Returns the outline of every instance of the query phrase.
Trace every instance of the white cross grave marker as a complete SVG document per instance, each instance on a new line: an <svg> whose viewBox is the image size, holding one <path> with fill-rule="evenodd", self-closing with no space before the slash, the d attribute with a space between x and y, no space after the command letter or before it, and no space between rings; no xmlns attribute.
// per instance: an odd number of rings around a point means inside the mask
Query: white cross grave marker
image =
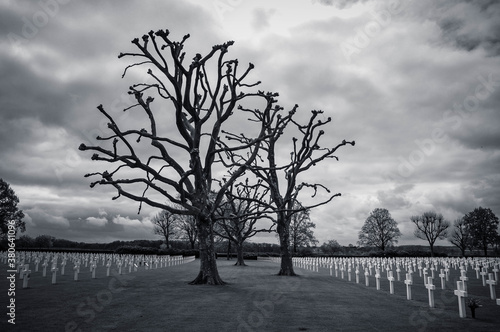
<svg viewBox="0 0 500 332"><path fill-rule="evenodd" d="M497 283L495 279L494 281L494 277L493 273L489 273L489 277L487 281L486 282L490 287L490 291L491 299L494 300L496 299L496 295L495 286Z"/></svg>
<svg viewBox="0 0 500 332"><path fill-rule="evenodd" d="M467 292L464 287L465 282L463 281L457 281L457 288L458 289L454 290L454 294L458 297L459 313L460 318L465 318L466 316L465 301L465 297L467 297Z"/></svg>
<svg viewBox="0 0 500 332"><path fill-rule="evenodd" d="M488 275L487 267L483 267L482 271L480 273L482 280L483 287L484 286L486 286L486 275Z"/></svg>
<svg viewBox="0 0 500 332"><path fill-rule="evenodd" d="M440 274L438 276L440 277L441 281L441 288L444 289L445 289L445 280L446 274L445 274L443 269L440 269Z"/></svg>
<svg viewBox="0 0 500 332"><path fill-rule="evenodd" d="M388 279L390 283L390 294L394 294L394 282L395 278L393 276L393 271L388 271L389 276L388 276L387 280Z"/></svg>
<svg viewBox="0 0 500 332"><path fill-rule="evenodd" d="M74 272L74 281L78 281L78 276L80 269L80 263L81 262L77 261L74 266L73 268Z"/></svg>
<svg viewBox="0 0 500 332"><path fill-rule="evenodd" d="M433 284L433 279L432 277L428 277L428 281L425 287L428 289L429 302L429 306L432 308L436 307L435 306L434 297L434 293L435 287Z"/></svg>
<svg viewBox="0 0 500 332"><path fill-rule="evenodd" d="M56 279L57 271L59 270L56 265L53 265L51 269L52 275L52 284L56 284Z"/></svg>
<svg viewBox="0 0 500 332"><path fill-rule="evenodd" d="M48 262L49 261L45 260L42 265L43 269L43 273L42 276L45 277L46 277L46 271L48 264Z"/></svg>
<svg viewBox="0 0 500 332"><path fill-rule="evenodd" d="M375 271L376 285L376 289L379 290L380 290L380 277L381 279L380 270L379 268L376 268Z"/></svg>
<svg viewBox="0 0 500 332"><path fill-rule="evenodd" d="M411 300L412 298L411 285L412 287L413 281L411 279L411 275L412 274L408 273L406 275L406 280L403 282L406 284L407 296L407 300Z"/></svg>
<svg viewBox="0 0 500 332"><path fill-rule="evenodd" d="M461 282L462 280L463 284L463 289L466 293L467 291L467 285L468 277L466 277L466 272L465 270L461 270L461 276L459 278Z"/></svg>
<svg viewBox="0 0 500 332"><path fill-rule="evenodd" d="M29 268L29 264L25 264L24 266L23 273L23 288L27 288L28 286L28 282L30 278L31 269L30 271Z"/></svg>

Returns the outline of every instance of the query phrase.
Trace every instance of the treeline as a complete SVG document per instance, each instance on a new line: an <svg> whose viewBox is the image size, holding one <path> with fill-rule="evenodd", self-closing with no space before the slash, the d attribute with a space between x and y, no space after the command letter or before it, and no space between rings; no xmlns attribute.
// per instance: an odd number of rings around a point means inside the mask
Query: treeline
<svg viewBox="0 0 500 332"><path fill-rule="evenodd" d="M56 238L48 235L41 235L34 238L24 234L16 240L16 248L20 250L64 251L83 252L96 252L126 254L143 254L199 256L198 249L192 249L189 241L170 241L168 248L163 240L149 240L115 241L108 243L93 243L79 242ZM427 246L414 245L392 246L383 251L376 247L347 245L343 246L334 240L330 240L319 247L301 246L294 253L295 257L314 256L347 256L370 257L427 257L432 255ZM250 259L260 256L279 257L280 251L278 244L244 242L244 257ZM220 241L215 244L219 258L236 257L236 248L227 241ZM434 255L438 257L445 257L460 256L460 251L452 246L436 246ZM482 255L480 251L476 252L472 251L469 255L474 256ZM492 250L491 254L498 255L496 251Z"/></svg>

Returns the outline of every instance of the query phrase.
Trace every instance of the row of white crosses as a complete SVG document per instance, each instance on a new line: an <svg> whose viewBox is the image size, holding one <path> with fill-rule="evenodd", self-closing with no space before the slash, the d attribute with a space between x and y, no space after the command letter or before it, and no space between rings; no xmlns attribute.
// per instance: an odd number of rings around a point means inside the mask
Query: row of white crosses
<svg viewBox="0 0 500 332"><path fill-rule="evenodd" d="M467 272L469 268L475 270L477 279L481 279L483 286L489 285L491 298L500 306L500 299L496 299L495 287L498 282L498 275L500 262L499 258L425 258L421 257L401 258L360 258L338 257L303 257L299 258L293 258L294 266L318 272L318 267L329 268L331 276L335 267L335 276L344 279L346 271L350 282L352 269L355 268L356 283L359 283L360 269L364 270L365 284L369 287L369 277L374 274L377 290L380 290L380 279L384 269L387 273L390 289L390 294L394 294L394 283L395 279L392 268L396 268L397 281L401 281L401 272L406 271L406 279L402 282L406 284L407 299L412 300L413 275L418 269L419 277L423 277L424 285L428 291L429 307L435 307L434 294L436 287L433 283L434 278L440 277L441 289L445 289L445 282L449 280L450 269L460 270L460 279L457 283L457 288L454 292L458 299L460 317L466 317L465 306L465 299L468 295L467 290ZM492 268L492 273L488 272L488 268Z"/></svg>
<svg viewBox="0 0 500 332"><path fill-rule="evenodd" d="M106 274L109 278L111 268L114 262L118 268L118 273L123 274L122 267L129 266L129 274L133 267L136 272L141 265L147 269L158 268L183 264L191 262L195 260L195 256L185 257L181 255L175 256L139 255L105 254L73 253L43 252L30 252L18 251L16 253L17 271L19 278L23 280L23 288L27 288L30 277L32 272L29 268L31 262L35 265L35 272L38 272L40 263L42 262L42 276L47 277L47 267L51 266L50 271L52 274L52 284L56 284L57 280L58 264L58 260L61 259L60 270L61 275L65 275L65 269L68 260L73 262L73 266L74 281L78 281L79 274L82 267L90 269L92 278L96 278L96 272L99 261L102 261L102 266L106 266ZM0 260L7 264L7 252L0 252Z"/></svg>

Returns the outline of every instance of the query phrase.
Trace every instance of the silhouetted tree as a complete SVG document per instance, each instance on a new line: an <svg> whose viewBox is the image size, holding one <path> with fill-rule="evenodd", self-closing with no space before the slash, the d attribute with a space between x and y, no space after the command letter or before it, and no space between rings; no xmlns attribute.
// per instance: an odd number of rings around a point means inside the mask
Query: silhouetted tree
<svg viewBox="0 0 500 332"><path fill-rule="evenodd" d="M321 246L321 250L326 254L331 256L338 252L339 252L342 250L342 246L337 241L333 239L334 240L329 240L328 242L324 242Z"/></svg>
<svg viewBox="0 0 500 332"><path fill-rule="evenodd" d="M397 226L397 222L393 219L387 209L377 208L372 211L362 227L362 228L358 235L359 240L357 244L365 246L374 246L383 251L389 246L391 246L397 243L397 238L401 236L401 232Z"/></svg>
<svg viewBox="0 0 500 332"><path fill-rule="evenodd" d="M467 248L472 248L472 240L469 227L467 223L463 217L455 220L452 228L449 230L448 239L455 246L460 249L462 257L465 257L465 253Z"/></svg>
<svg viewBox="0 0 500 332"><path fill-rule="evenodd" d="M0 178L0 239L7 237L9 221L13 223L15 227L16 235L18 231L24 232L26 228L25 227L25 223L22 219L24 218L24 213L17 207L19 200L14 191L7 182Z"/></svg>
<svg viewBox="0 0 500 332"><path fill-rule="evenodd" d="M275 214L274 220L279 238L281 251L281 263L278 275L294 276L292 257L290 250L290 224L294 214L326 204L342 194L338 193L331 195L329 189L322 184L307 182L303 177L305 173L326 159L331 158L338 160L335 154L340 147L350 144L354 147L355 141L349 142L345 140L333 147L320 146L320 142L325 133L322 128L332 120L329 116L325 121L318 117L323 116L323 111L312 110L309 121L302 125L293 118L298 107L296 106L285 116L270 114L266 122L274 124L268 130L268 137L261 148L265 153L264 157L255 160L250 168L269 190L270 196L269 207ZM311 197L315 197L319 190L325 190L330 196L326 199L315 204L298 208L294 206L296 201L302 201L298 196L307 192L306 188L312 191ZM277 155L277 151L283 151L281 141L285 144L290 143L288 161L278 164L281 159ZM286 142L285 131L292 137L290 142Z"/></svg>
<svg viewBox="0 0 500 332"><path fill-rule="evenodd" d="M415 226L414 235L420 239L427 240L430 246L431 256L434 257L434 245L437 239L445 239L447 235L447 230L450 225L450 223L444 219L442 215L431 211L427 212L420 216L412 216L411 219Z"/></svg>
<svg viewBox="0 0 500 332"><path fill-rule="evenodd" d="M154 226L153 229L154 234L159 235L163 237L167 248L170 248L169 240L172 235L174 235L175 229L174 231L174 226L177 220L177 217L178 216L167 210L163 210L154 216L151 220Z"/></svg>
<svg viewBox="0 0 500 332"><path fill-rule="evenodd" d="M244 266L243 246L245 241L261 232L270 232L273 227L265 228L257 228L256 223L260 220L266 218L264 204L267 194L267 190L261 188L262 181L258 181L255 185L250 185L248 178L243 182L230 186L226 193L226 199L220 208L220 217L217 218L217 223L219 227L215 228L216 234L229 241L228 246L228 256L229 258L230 242L234 243L236 247L237 259L236 265Z"/></svg>
<svg viewBox="0 0 500 332"><path fill-rule="evenodd" d="M143 203L178 214L195 215L200 249L200 272L190 284L224 284L218 273L213 237L214 214L220 204L228 187L238 179L259 154L262 140L267 139L270 123L266 120L275 118L281 108L275 105L277 93L249 92L241 90L258 85L245 83L248 74L254 68L252 64L242 71L237 60L226 60L225 56L233 42L216 45L205 55L196 54L189 64L185 64L184 44L190 35L185 36L179 41L171 41L168 30L158 30L134 39L132 43L137 48L136 52L121 53L118 58L131 57L139 60L125 68L124 76L128 70L146 66L149 81L130 86L129 92L137 102L124 110L142 112L148 128L130 128L125 124L116 122L101 104L97 108L107 119L110 136L96 138L103 143L95 146L80 145L80 150L93 151L92 160L108 162L114 165L113 169L85 175L101 178L91 183L91 188L98 184L113 186L118 194L113 199L123 196L129 199L140 202L139 211ZM213 198L211 193L217 180L214 175L225 171L229 164L231 171ZM243 133L235 134L230 133L237 123L245 128ZM238 104L252 98L252 110ZM241 143L235 144L234 138L239 138ZM240 155L245 155L245 160L241 161Z"/></svg>
<svg viewBox="0 0 500 332"><path fill-rule="evenodd" d="M498 230L499 218L488 208L479 207L468 213L464 217L465 223L466 223L470 233L472 244L475 247L481 248L483 251L485 256L487 256L487 250L490 245L494 245L498 237Z"/></svg>
<svg viewBox="0 0 500 332"><path fill-rule="evenodd" d="M198 233L197 224L195 216L189 215L178 215L175 222L175 230L176 238L181 240L185 240L189 242L191 249L195 249L195 246L197 242L198 237Z"/></svg>
<svg viewBox="0 0 500 332"><path fill-rule="evenodd" d="M297 253L297 248L304 246L315 246L318 242L314 235L313 229L317 226L312 222L310 220L310 215L309 210L303 210L292 215L291 219L290 228L290 236L293 253ZM296 202L296 208L298 209L303 206L300 203Z"/></svg>

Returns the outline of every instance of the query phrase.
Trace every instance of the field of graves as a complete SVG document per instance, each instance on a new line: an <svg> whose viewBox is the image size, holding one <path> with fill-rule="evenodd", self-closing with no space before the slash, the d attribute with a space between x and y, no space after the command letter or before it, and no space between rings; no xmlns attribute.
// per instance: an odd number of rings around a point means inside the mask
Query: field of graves
<svg viewBox="0 0 500 332"><path fill-rule="evenodd" d="M390 329L394 331L499 331L500 324L500 300L496 299L499 259L491 258L351 258L347 257L325 258L294 258L296 277L276 277L279 266L278 259L262 259L247 262L248 266L233 266L234 261L218 259L220 276L229 284L223 286L187 285L197 274L200 262L193 257L95 254L60 254L37 252L18 256L18 263L14 270L6 264L5 256L0 256L1 300L5 312L0 323L0 331L385 331ZM474 319L468 304L477 304ZM7 322L15 313L15 325ZM15 305L14 309L7 307L13 298ZM14 289L15 295L8 295L9 289Z"/></svg>

